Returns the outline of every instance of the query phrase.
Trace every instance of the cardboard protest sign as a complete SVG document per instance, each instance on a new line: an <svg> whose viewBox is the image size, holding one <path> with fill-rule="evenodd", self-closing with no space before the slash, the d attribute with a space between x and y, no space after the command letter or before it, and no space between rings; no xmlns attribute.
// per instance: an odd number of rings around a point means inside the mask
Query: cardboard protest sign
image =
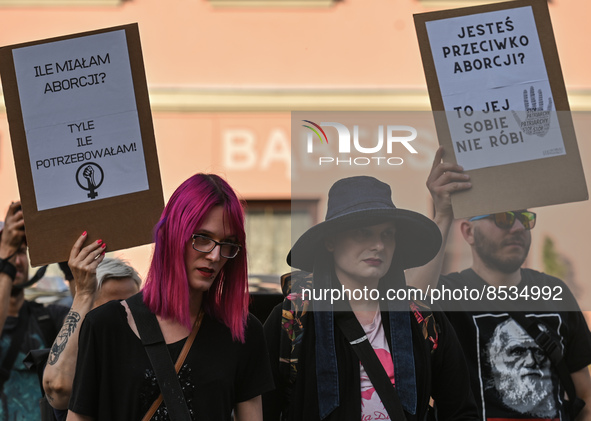
<svg viewBox="0 0 591 421"><path fill-rule="evenodd" d="M414 15L426 79L440 143L446 149L446 159L462 165L472 178L473 189L452 196L454 214L457 218L589 199L546 1L542 0L517 0L508 2Z"/></svg>
<svg viewBox="0 0 591 421"><path fill-rule="evenodd" d="M0 48L0 69L23 210L31 263L37 265L67 260L74 241L85 230L90 236L100 238L107 244L109 251L145 244L152 241L152 229L163 208L162 188L138 28L137 24L128 25Z"/></svg>

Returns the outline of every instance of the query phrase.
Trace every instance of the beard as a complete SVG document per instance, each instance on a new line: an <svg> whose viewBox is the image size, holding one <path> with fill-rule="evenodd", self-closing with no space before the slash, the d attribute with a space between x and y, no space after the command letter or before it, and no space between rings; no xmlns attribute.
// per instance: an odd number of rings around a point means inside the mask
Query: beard
<svg viewBox="0 0 591 421"><path fill-rule="evenodd" d="M476 226L474 232L474 247L477 254L487 267L494 269L506 274L514 273L522 266L529 252L531 240L525 233L504 239L500 244L495 243L482 234ZM523 255L513 255L506 257L502 257L498 255L498 251L507 243L513 242L518 239L523 245L524 251Z"/></svg>
<svg viewBox="0 0 591 421"><path fill-rule="evenodd" d="M549 368L545 368L543 376L537 377L527 376L521 379L515 372L509 373L493 373L495 387L504 405L520 413L541 418L553 418L556 414L555 402L553 396L553 387L549 372Z"/></svg>
<svg viewBox="0 0 591 421"><path fill-rule="evenodd" d="M16 297L24 293L24 288L18 286L29 281L28 274L28 267L22 267L17 265L17 272L11 291L11 297Z"/></svg>

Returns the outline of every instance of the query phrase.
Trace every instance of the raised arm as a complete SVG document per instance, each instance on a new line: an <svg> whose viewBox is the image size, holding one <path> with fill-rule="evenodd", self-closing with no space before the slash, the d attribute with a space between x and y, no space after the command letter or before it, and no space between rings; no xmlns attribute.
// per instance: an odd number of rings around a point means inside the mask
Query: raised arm
<svg viewBox="0 0 591 421"><path fill-rule="evenodd" d="M16 201L10 205L4 220L4 226L0 235L0 259L8 259L6 264L16 270L16 263L17 255L25 245L23 244L25 235L23 214L20 201ZM0 332L2 331L8 314L12 288L14 279L8 273L0 272Z"/></svg>
<svg viewBox="0 0 591 421"><path fill-rule="evenodd" d="M44 372L43 385L48 401L54 408L63 410L67 409L71 393L77 360L78 346L78 338L81 324L86 315L93 308L97 286L96 270L99 263L104 259L105 245L101 240L95 241L83 248L82 247L88 235L85 233L78 238L72 249L68 263L73 275L76 287L76 292L72 306L56 339L51 349L46 367Z"/></svg>
<svg viewBox="0 0 591 421"><path fill-rule="evenodd" d="M444 149L440 146L436 152L432 167L426 183L428 189L432 196L435 212L433 220L438 225L443 239L441 248L436 257L427 264L421 267L407 270L405 274L408 285L425 291L429 285L432 288L436 287L442 267L446 243L451 226L453 222L453 212L451 204L451 195L456 192L466 190L472 187L467 174L463 173L463 168L455 164L441 162L444 155Z"/></svg>

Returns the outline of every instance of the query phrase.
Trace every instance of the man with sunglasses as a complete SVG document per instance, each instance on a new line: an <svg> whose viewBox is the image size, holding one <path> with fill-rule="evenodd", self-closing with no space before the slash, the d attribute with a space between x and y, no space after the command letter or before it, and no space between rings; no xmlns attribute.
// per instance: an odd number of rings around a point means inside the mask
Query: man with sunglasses
<svg viewBox="0 0 591 421"><path fill-rule="evenodd" d="M470 188L469 178L458 165L440 162L444 151L439 148L427 184L435 205L435 221L441 229L444 242L438 256L427 265L407 274L408 283L423 289L436 288L442 297L447 289L446 301L439 302L456 331L468 362L473 390L482 419L537 419L554 420L591 419L591 380L587 366L591 363L591 334L573 295L561 280L534 270L522 268L530 250L532 230L536 222L536 213L523 209L477 216L459 222L461 234L472 250L472 266L460 272L439 276L442 266L447 236L453 221L451 194ZM576 415L571 394L589 403ZM542 353L552 362L550 371L538 362ZM560 292L561 301L551 300ZM501 369L511 364L514 369ZM570 404L564 397L569 394ZM552 293L543 296L542 291Z"/></svg>
<svg viewBox="0 0 591 421"><path fill-rule="evenodd" d="M485 276L489 283L501 285L517 285L521 279L520 269L527 257L531 243L531 229L535 226L536 214L525 210L520 210L477 216L469 219L467 223L462 223L461 228L464 238L472 248L473 263L472 267L475 272Z"/></svg>

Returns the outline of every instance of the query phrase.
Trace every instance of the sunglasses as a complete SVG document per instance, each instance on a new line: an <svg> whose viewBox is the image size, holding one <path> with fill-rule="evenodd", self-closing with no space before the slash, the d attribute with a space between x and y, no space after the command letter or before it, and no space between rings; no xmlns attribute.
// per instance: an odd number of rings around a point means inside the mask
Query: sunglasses
<svg viewBox="0 0 591 421"><path fill-rule="evenodd" d="M525 230L530 230L534 228L536 221L536 215L534 212L524 211L509 211L500 213L477 216L469 219L469 221L474 221L488 218L492 218L498 228L505 229L509 229L513 227L516 219L521 222Z"/></svg>

